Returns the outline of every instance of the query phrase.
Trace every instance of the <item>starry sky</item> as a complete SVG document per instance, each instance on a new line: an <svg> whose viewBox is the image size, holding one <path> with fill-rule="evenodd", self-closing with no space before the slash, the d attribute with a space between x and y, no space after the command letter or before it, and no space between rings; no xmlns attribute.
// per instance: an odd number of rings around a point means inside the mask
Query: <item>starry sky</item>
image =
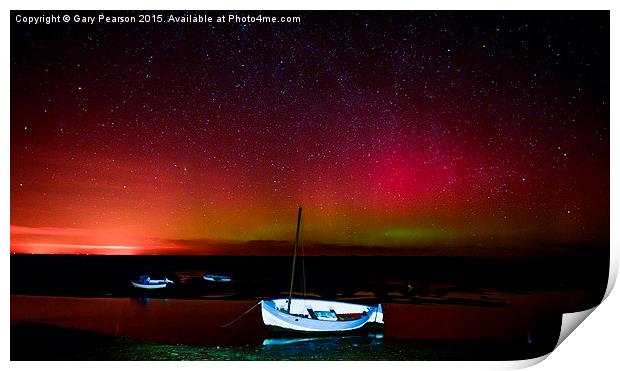
<svg viewBox="0 0 620 371"><path fill-rule="evenodd" d="M295 12L261 12L261 14L300 16L300 23L259 24L251 23L74 24L28 25L15 22L15 14L40 15L36 12L11 13L11 251L16 253L189 254L227 253L226 244L237 246L253 241L255 253L269 251L269 241L292 241L298 205L304 206L303 239L308 243L330 246L343 254L356 253L352 246L388 248L395 254L409 247L445 247L448 252L463 246L533 249L542 244L609 244L609 12Z"/></svg>

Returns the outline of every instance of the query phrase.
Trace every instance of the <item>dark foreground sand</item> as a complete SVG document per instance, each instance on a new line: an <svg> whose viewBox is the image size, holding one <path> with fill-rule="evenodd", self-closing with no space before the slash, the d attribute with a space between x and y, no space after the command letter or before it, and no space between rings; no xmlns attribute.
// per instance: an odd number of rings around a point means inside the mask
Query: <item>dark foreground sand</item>
<svg viewBox="0 0 620 371"><path fill-rule="evenodd" d="M178 360L343 360L356 361L379 360L508 360L532 358L547 353L543 346L514 341L464 340L457 341L441 340L416 341L380 338L376 336L351 336L285 340L285 343L277 343L280 339L265 339L271 343L252 345L195 346L180 344L165 344L140 341L133 339L100 334L95 332L37 323L25 323L11 326L11 360L80 360L87 361L122 360L148 360L153 361Z"/></svg>

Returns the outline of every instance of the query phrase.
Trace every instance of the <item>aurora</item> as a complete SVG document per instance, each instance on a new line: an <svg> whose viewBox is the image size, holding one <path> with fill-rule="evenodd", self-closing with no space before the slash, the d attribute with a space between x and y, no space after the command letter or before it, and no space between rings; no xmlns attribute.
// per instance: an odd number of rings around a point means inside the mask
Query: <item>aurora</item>
<svg viewBox="0 0 620 371"><path fill-rule="evenodd" d="M278 243L291 240L295 209L305 207L304 242L331 247L345 255L388 248L397 255L409 248L452 249L457 247L535 249L542 245L607 244L609 239L609 103L607 31L585 13L572 17L496 12L491 15L447 12L361 12L329 13L264 12L264 16L301 17L301 22L276 26L262 22L209 24L167 23L157 27L132 22L102 28L81 24L12 24L11 90L11 251L21 253L188 253L203 254L245 244L272 251L255 241ZM124 12L123 17L137 17L137 12Z"/></svg>

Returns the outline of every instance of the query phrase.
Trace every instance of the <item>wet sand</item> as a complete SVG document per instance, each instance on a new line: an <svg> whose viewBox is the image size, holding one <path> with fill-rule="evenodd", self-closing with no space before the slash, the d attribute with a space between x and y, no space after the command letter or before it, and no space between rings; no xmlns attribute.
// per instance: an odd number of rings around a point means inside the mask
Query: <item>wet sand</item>
<svg viewBox="0 0 620 371"><path fill-rule="evenodd" d="M159 299L57 297L11 295L11 324L35 322L94 331L104 334L133 338L162 343L201 345L220 345L259 344L268 334L262 323L260 308L256 308L229 327L220 327L231 321L257 303L249 300L205 300ZM544 333L551 337L558 330L562 312L586 309L574 305L574 300L562 300L563 296L574 298L578 293L570 295L549 292L524 295L513 294L508 297L509 305L496 307L444 304L413 304L387 303L383 304L385 316L385 338L428 340L526 339L534 333ZM581 292L584 297L588 292Z"/></svg>
<svg viewBox="0 0 620 371"><path fill-rule="evenodd" d="M66 327L93 331L109 335L134 338L148 341L175 344L206 345L217 345L260 344L267 333L263 325L258 308L238 321L233 326L226 328L219 327L232 320L256 303L255 301L188 300L174 299L151 299L147 302L129 298L92 298L70 297L20 296L11 296L11 324L30 322L51 324Z"/></svg>
<svg viewBox="0 0 620 371"><path fill-rule="evenodd" d="M510 307L486 307L457 305L388 303L384 305L386 322L383 334L307 339L298 339L286 344L270 340L270 335L264 328L258 307L226 329L221 327L255 304L255 301L161 299L139 300L128 298L98 298L26 296L12 295L11 300L11 313L12 359L112 359L116 360L149 359L318 359L356 359L360 360L383 359L521 359L543 354L552 350L559 334L561 314L556 311L553 296L523 297L521 301ZM34 337L41 343L33 353L31 345Z"/></svg>

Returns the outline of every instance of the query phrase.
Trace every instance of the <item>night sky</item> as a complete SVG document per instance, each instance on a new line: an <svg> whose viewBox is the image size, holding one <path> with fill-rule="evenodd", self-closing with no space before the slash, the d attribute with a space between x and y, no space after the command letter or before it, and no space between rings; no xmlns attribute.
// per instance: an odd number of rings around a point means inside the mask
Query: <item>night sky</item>
<svg viewBox="0 0 620 371"><path fill-rule="evenodd" d="M301 16L300 24L213 23L209 24L78 24L27 25L15 22L15 15L39 13L11 12L11 251L19 253L210 253L213 245L260 240L293 240L297 206L304 206L303 238L307 243L339 245L343 254L356 253L345 245L398 249L428 246L533 249L543 244L609 244L609 12L295 12L262 14ZM258 12L205 12L209 15Z"/></svg>

